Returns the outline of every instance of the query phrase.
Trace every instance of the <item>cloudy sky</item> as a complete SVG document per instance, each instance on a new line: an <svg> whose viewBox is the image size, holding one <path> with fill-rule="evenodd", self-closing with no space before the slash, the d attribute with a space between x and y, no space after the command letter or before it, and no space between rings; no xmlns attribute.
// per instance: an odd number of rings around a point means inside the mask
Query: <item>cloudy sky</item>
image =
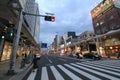
<svg viewBox="0 0 120 80"><path fill-rule="evenodd" d="M50 44L52 43L56 34L60 35L64 35L65 32L71 31L75 31L77 35L78 35L83 32L87 30L93 30L93 28L91 18L90 12L96 5L102 1L103 0L37 0L35 1L39 4L40 14L50 13L54 14L55 18L55 22L52 22L44 21L44 18L39 18L41 19L40 22L41 26L40 30L41 28L40 37L40 41Z"/></svg>

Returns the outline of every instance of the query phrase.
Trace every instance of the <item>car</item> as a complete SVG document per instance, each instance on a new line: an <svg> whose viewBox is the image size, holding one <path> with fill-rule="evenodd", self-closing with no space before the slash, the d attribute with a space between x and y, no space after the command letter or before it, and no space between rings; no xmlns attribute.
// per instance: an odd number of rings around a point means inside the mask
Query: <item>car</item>
<svg viewBox="0 0 120 80"><path fill-rule="evenodd" d="M71 55L67 55L70 57L77 58L77 55L74 53L69 54Z"/></svg>
<svg viewBox="0 0 120 80"><path fill-rule="evenodd" d="M36 54L36 58L39 60L41 58L41 54Z"/></svg>
<svg viewBox="0 0 120 80"><path fill-rule="evenodd" d="M97 54L93 53L87 53L82 56L85 58L87 58L96 60L100 60L102 58L99 54L95 53Z"/></svg>

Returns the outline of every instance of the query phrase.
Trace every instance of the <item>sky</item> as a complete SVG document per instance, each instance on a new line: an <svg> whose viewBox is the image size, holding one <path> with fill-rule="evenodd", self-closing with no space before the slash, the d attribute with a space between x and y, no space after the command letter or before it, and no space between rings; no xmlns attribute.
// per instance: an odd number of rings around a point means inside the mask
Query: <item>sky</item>
<svg viewBox="0 0 120 80"><path fill-rule="evenodd" d="M48 43L49 46L54 40L55 35L60 35L62 36L66 33L64 32L72 31L76 32L76 35L81 35L79 34L85 31L93 31L92 19L91 16L90 11L102 1L103 0L36 0L36 1L39 5L40 14L43 15L48 15L45 13L52 13L51 15L55 16L55 22L53 22L45 21L43 17L40 18L40 41L45 42L43 43Z"/></svg>

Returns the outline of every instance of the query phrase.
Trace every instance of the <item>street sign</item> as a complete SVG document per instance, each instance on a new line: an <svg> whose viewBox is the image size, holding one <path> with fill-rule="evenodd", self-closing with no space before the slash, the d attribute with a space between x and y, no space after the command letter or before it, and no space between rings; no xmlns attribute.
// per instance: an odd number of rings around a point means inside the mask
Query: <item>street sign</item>
<svg viewBox="0 0 120 80"><path fill-rule="evenodd" d="M47 43L41 43L41 48L47 48Z"/></svg>

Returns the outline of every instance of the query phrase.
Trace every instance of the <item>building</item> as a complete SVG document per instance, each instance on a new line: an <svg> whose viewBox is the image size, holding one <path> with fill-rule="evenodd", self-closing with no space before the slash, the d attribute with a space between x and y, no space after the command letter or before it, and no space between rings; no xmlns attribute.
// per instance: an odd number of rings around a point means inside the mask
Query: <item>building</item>
<svg viewBox="0 0 120 80"><path fill-rule="evenodd" d="M17 26L14 26L18 24L19 11L13 8L16 6L13 4L17 4L16 8L17 7L19 9L24 8L24 11L28 11L29 13L31 12L36 13L40 12L38 11L38 7L37 6L35 11L35 0L20 0L20 4L19 5L19 1L9 0L2 0L0 3L0 27L3 27L1 28L0 29L0 37L2 37L1 33L5 33L5 36L2 38L0 38L0 61L7 60L9 60L14 46L13 41L15 40L13 40L16 35ZM21 56L24 52L25 53L29 54L30 51L34 52L34 48L37 48L38 46L39 40L38 36L39 30L38 30L40 26L39 27L38 19L34 16L30 16L26 18L24 17L29 15L24 15L22 26L22 30L21 28L19 43L18 41L17 55ZM11 30L11 29L13 30L13 34L12 35L14 36L10 37L9 35L10 34L6 32L12 31Z"/></svg>
<svg viewBox="0 0 120 80"><path fill-rule="evenodd" d="M91 12L92 19L94 31L97 36L98 36L99 40L99 49L101 50L101 54L105 56L116 56L114 55L118 52L120 52L120 36L118 36L120 33L120 1L118 0L104 0L94 8Z"/></svg>

